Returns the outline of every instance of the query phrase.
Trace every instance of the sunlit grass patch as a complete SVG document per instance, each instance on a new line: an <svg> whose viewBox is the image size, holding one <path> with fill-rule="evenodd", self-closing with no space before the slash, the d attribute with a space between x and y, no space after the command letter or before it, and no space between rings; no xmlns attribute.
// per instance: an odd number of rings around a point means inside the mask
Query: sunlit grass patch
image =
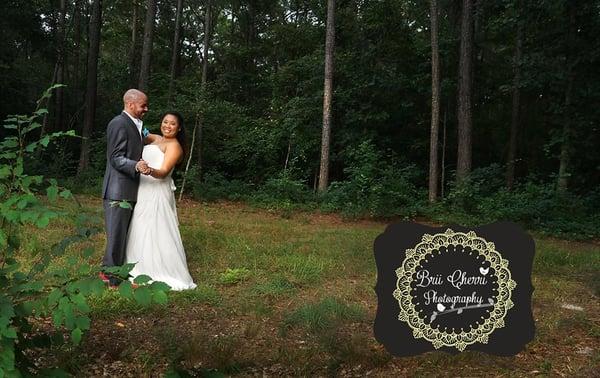
<svg viewBox="0 0 600 378"><path fill-rule="evenodd" d="M322 281L332 266L331 260L317 255L290 254L288 255L279 257L274 263L277 267L277 271L289 274L293 277L295 282L302 284L313 284Z"/></svg>

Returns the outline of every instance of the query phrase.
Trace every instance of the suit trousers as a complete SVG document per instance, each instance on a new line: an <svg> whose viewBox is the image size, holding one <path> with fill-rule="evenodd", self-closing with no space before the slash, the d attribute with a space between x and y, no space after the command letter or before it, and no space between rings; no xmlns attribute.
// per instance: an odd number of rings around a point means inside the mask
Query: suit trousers
<svg viewBox="0 0 600 378"><path fill-rule="evenodd" d="M105 267L119 266L123 265L126 255L126 251L127 235L135 203L129 201L131 208L123 208L118 205L120 201L104 199L103 203L105 219L105 227L107 239L106 249L102 264Z"/></svg>

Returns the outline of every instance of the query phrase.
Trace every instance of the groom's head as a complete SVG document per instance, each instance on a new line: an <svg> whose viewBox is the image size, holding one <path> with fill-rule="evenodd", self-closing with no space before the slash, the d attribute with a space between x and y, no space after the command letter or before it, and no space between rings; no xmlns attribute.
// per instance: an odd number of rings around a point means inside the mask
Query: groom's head
<svg viewBox="0 0 600 378"><path fill-rule="evenodd" d="M128 113L135 118L141 119L148 110L148 101L147 97L143 92L136 89L130 89L125 92L123 98L124 106L124 110Z"/></svg>

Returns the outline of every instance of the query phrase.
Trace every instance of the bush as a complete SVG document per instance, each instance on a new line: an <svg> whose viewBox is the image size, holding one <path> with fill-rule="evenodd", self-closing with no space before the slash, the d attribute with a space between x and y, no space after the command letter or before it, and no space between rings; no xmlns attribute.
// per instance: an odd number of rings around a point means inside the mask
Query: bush
<svg viewBox="0 0 600 378"><path fill-rule="evenodd" d="M196 166L194 166L188 171L188 175L186 187L190 189L194 198L209 201L215 201L219 199L238 200L247 198L248 194L252 191L252 185L239 180L229 180L221 173L213 170L206 172L202 178Z"/></svg>
<svg viewBox="0 0 600 378"><path fill-rule="evenodd" d="M374 146L371 141L364 141L350 156L350 164L344 171L349 179L339 182L333 182L323 198L323 210L340 211L347 216L377 216L381 217L400 216L411 218L417 215L423 207L425 198L424 192L418 190L414 182L419 175L417 168L413 165L402 166L392 158L386 159Z"/></svg>
<svg viewBox="0 0 600 378"><path fill-rule="evenodd" d="M304 205L314 203L316 199L313 193L302 180L294 179L287 172L283 172L276 177L268 179L252 196L251 201L256 204L267 205L281 205L284 207L290 207Z"/></svg>
<svg viewBox="0 0 600 378"><path fill-rule="evenodd" d="M69 269L60 267L54 268L50 267L52 261L65 254L67 247L75 243L86 241L97 229L88 225L84 216L80 215L75 234L67 237L54 245L42 246L37 250L33 263L21 265L21 242L25 227L46 228L52 220L59 216L58 212L48 207L47 203L53 204L59 197L66 199L72 198L70 190L59 187L55 179L46 179L40 175L29 175L25 169L25 161L42 149L52 140L65 135L74 136L73 131L50 134L28 144L27 135L41 126L37 119L46 113L46 109L39 109L31 116L9 116L4 125L8 135L0 144L0 376L16 376L39 373L28 359L26 351L31 348L50 347L51 343L63 342L62 331L66 330L73 344L79 343L85 330L90 328L89 306L86 298L104 291L104 283L96 277L97 269L83 262L95 252L91 248L81 251L81 258L69 257ZM119 288L121 295L132 298L143 304L166 301L165 285L143 286L133 292L128 281ZM35 317L50 319L57 332L40 334L32 332L31 319ZM112 273L125 277L133 265L113 268ZM43 98L49 97L54 85L45 93ZM43 192L46 197L44 201L41 197Z"/></svg>
<svg viewBox="0 0 600 378"><path fill-rule="evenodd" d="M600 216L597 203L599 195L597 190L585 196L557 192L554 183L537 182L531 179L516 186L510 191L504 187L503 170L497 164L492 166L476 169L464 182L451 188L449 195L441 204L429 207L428 215L436 220L448 223L459 223L472 226L504 220L514 221L526 228L540 231L557 236L566 236L574 238L591 238L600 236Z"/></svg>

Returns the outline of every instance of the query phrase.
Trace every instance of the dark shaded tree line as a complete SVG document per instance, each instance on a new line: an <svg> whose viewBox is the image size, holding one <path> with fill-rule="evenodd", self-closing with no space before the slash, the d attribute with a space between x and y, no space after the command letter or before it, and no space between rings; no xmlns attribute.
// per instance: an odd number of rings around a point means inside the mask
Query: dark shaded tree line
<svg viewBox="0 0 600 378"><path fill-rule="evenodd" d="M553 0L484 2L475 0L415 2L401 1L309 1L127 0L105 1L58 0L47 2L3 2L0 29L6 37L1 43L2 93L1 115L26 112L43 88L54 82L68 85L55 91L43 132L76 128L83 139L56 147L66 158L59 172L69 175L101 174L103 126L120 107L120 95L133 85L149 93L152 111L145 123L156 127L160 111L173 107L184 112L192 144L186 166L201 178L208 173L259 184L284 174L324 193L331 183L347 180L353 154L364 141L371 143L387 163L401 167L413 163L418 171L416 186L429 190L429 201L435 201L446 190L467 181L473 169L501 164L504 184L509 189L526 180L554 182L558 191L590 192L599 186L600 151L593 147L599 143L597 99L600 92L598 62L600 47L595 37L600 27L599 2Z"/></svg>

